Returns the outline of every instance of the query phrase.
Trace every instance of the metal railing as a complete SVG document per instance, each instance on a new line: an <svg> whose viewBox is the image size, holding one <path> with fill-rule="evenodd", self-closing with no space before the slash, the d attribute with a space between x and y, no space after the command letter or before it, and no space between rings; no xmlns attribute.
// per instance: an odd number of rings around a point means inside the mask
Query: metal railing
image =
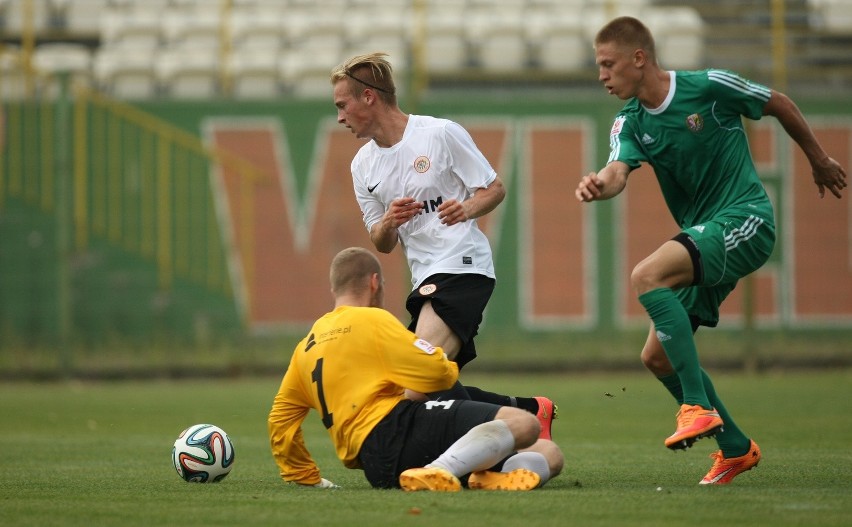
<svg viewBox="0 0 852 527"><path fill-rule="evenodd" d="M59 97L40 97L37 89L28 97L3 102L0 106L5 124L0 157L0 212L8 200L15 199L56 217L58 255L85 251L95 239L156 264L158 287L168 291L176 278L185 279L216 293L234 295L228 262L230 233L240 248L244 289L240 293L245 305L251 305L255 249L254 234L256 186L270 180L268 175L233 153L205 144L200 137L130 105L82 86L71 86L71 76L61 74L49 81L59 83ZM231 226L220 223L213 185L213 177L224 170L239 177L239 214L235 233L226 232Z"/></svg>

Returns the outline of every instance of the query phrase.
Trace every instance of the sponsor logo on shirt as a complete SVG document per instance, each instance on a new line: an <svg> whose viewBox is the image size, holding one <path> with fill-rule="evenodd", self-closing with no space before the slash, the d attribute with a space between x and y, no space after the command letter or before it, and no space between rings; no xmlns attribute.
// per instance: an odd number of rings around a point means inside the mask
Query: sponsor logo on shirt
<svg viewBox="0 0 852 527"><path fill-rule="evenodd" d="M329 337L345 334L351 332L351 326L344 327L337 327L322 333L318 336L320 340L324 340Z"/></svg>
<svg viewBox="0 0 852 527"><path fill-rule="evenodd" d="M420 349L425 353L429 355L434 354L437 350L437 348L426 341L418 338L414 341L414 346Z"/></svg>
<svg viewBox="0 0 852 527"><path fill-rule="evenodd" d="M415 159L413 166L416 172L420 173L424 173L428 171L431 165L429 158L425 156L420 156Z"/></svg>
<svg viewBox="0 0 852 527"><path fill-rule="evenodd" d="M344 327L336 327L324 332L317 334L311 333L308 338L308 341L305 347L304 351L307 352L313 347L341 337L342 336L351 333L352 329L351 325Z"/></svg>
<svg viewBox="0 0 852 527"><path fill-rule="evenodd" d="M655 139L648 134L646 133L642 136L641 140L643 144L647 145L651 144L655 142Z"/></svg>
<svg viewBox="0 0 852 527"><path fill-rule="evenodd" d="M617 116L612 126L610 134L612 136L618 135L622 131L623 125L626 120L626 116Z"/></svg>
<svg viewBox="0 0 852 527"><path fill-rule="evenodd" d="M700 114L695 113L690 115L686 118L686 123L688 128L693 132L699 132L703 129L704 125L704 121Z"/></svg>
<svg viewBox="0 0 852 527"><path fill-rule="evenodd" d="M463 265L472 265L472 257L468 256L464 256L463 255L462 260Z"/></svg>
<svg viewBox="0 0 852 527"><path fill-rule="evenodd" d="M372 186L368 186L367 189L369 193L372 193L377 187L381 182L381 180Z"/></svg>
<svg viewBox="0 0 852 527"><path fill-rule="evenodd" d="M431 199L426 199L422 201L423 207L420 212L420 214L427 214L432 213L438 211L438 209L443 202L442 196L438 196L437 198Z"/></svg>

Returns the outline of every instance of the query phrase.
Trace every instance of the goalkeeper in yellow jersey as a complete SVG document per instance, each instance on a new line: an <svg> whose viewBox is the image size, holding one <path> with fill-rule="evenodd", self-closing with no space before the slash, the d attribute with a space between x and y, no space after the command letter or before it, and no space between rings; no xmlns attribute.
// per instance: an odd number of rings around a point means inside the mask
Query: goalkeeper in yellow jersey
<svg viewBox="0 0 852 527"><path fill-rule="evenodd" d="M521 409L468 400L412 401L403 396L406 389L428 394L450 388L458 378L458 366L447 358L443 350L419 338L383 307L383 278L379 260L363 248L348 248L335 255L329 274L335 309L321 317L295 349L269 414L268 423L272 452L284 481L310 486L333 489L336 485L323 478L305 445L301 425L312 407L318 412L345 467L362 470L372 486L380 488L400 487L406 490L458 491L464 483L471 489L530 490L539 487L562 470L563 455L551 440L539 439L540 425L536 416Z"/></svg>

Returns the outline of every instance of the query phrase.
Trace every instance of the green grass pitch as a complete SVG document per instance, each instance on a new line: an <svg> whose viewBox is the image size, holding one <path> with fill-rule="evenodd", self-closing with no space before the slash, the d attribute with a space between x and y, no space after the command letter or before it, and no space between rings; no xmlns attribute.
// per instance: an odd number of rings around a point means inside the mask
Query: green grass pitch
<svg viewBox="0 0 852 527"><path fill-rule="evenodd" d="M456 494L418 493L371 489L360 471L346 470L336 459L317 415L308 416L306 438L324 476L344 487L334 491L291 487L280 480L268 446L265 418L280 379L274 377L230 380L69 383L4 383L0 388L0 523L9 526L164 526L181 525L264 526L519 526L621 526L714 525L795 526L849 525L852 498L852 370L830 372L777 372L751 376L719 372L713 376L718 390L743 429L758 441L765 455L759 467L738 477L730 486L708 488L696 484L710 466L714 440L701 440L688 452L669 452L662 442L674 427L675 402L648 373L622 373L531 375L463 375L463 382L505 393L552 396L561 407L553 432L566 457L566 471L542 489L527 493L466 491ZM208 485L184 483L175 473L170 460L172 442L185 426L208 421L227 430L237 452L233 471L222 483Z"/></svg>

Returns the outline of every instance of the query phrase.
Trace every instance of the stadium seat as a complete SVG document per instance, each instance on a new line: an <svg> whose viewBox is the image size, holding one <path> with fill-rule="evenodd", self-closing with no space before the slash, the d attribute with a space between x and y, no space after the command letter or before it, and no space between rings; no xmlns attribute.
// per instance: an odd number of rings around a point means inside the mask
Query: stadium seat
<svg viewBox="0 0 852 527"><path fill-rule="evenodd" d="M541 70L547 73L566 73L583 70L588 67L593 43L587 38L584 25L576 14L570 11L560 9L549 12L549 16L543 16L537 19L530 19L527 28L527 35L531 44L533 61Z"/></svg>
<svg viewBox="0 0 852 527"><path fill-rule="evenodd" d="M92 82L92 55L90 50L82 44L60 43L42 44L36 47L33 53L32 60L33 67L39 74L39 86L41 94L54 98L59 92L59 86L57 82L57 75L64 73L70 74L73 85L90 86Z"/></svg>
<svg viewBox="0 0 852 527"><path fill-rule="evenodd" d="M379 34L355 40L348 40L344 50L341 55L342 60L356 55L377 52L382 52L387 53L391 61L407 68L410 63L410 57L411 53L409 43L405 37L398 35L388 35Z"/></svg>
<svg viewBox="0 0 852 527"><path fill-rule="evenodd" d="M101 45L106 47L119 46L126 48L136 48L148 50L152 50L159 46L161 38L160 13L150 10L135 11L121 8L110 8L100 16L100 27Z"/></svg>
<svg viewBox="0 0 852 527"><path fill-rule="evenodd" d="M658 58L662 67L672 69L698 69L703 67L704 59L704 23L696 10L689 7L653 7L646 9L644 16L645 22L654 35Z"/></svg>
<svg viewBox="0 0 852 527"><path fill-rule="evenodd" d="M411 10L398 6L385 8L384 4L377 7L374 3L372 7L360 7L353 5L348 8L344 16L346 23L342 25L347 39L351 41L369 38L376 36L399 36L406 37L411 35L414 25Z"/></svg>
<svg viewBox="0 0 852 527"><path fill-rule="evenodd" d="M291 8L284 11L283 18L283 24L291 41L295 41L306 38L321 37L328 35L333 35L339 38L343 35L344 28L343 17L344 13L343 9L335 11L320 10L317 6L308 7L302 6L297 8Z"/></svg>
<svg viewBox="0 0 852 527"><path fill-rule="evenodd" d="M102 48L96 52L94 59L93 72L98 87L103 91L119 99L148 99L157 95L157 83L154 71L154 54L151 50L134 48Z"/></svg>
<svg viewBox="0 0 852 527"><path fill-rule="evenodd" d="M123 10L132 12L149 11L154 11L161 13L170 7L172 0L106 0L108 9Z"/></svg>
<svg viewBox="0 0 852 527"><path fill-rule="evenodd" d="M220 46L221 22L219 10L204 9L190 10L177 9L177 10L170 9L162 14L161 23L162 38L166 47L212 48Z"/></svg>
<svg viewBox="0 0 852 527"><path fill-rule="evenodd" d="M501 7L495 7L489 10L473 10L466 15L467 39L470 44L475 62L485 71L503 73L518 72L524 70L528 63L528 46L521 13L516 7L509 5Z"/></svg>
<svg viewBox="0 0 852 527"><path fill-rule="evenodd" d="M361 0L365 7L354 4L350 5L345 16L347 22L344 26L345 32L345 48L343 54L346 58L359 54L374 52L386 52L394 63L407 65L410 58L409 43L414 27L414 21L411 16L411 12L401 4L392 5L386 10L383 5L378 7Z"/></svg>
<svg viewBox="0 0 852 527"><path fill-rule="evenodd" d="M586 12L598 12L605 22L614 18L621 16L633 16L641 19L645 9L651 5L651 0L585 0L584 7Z"/></svg>
<svg viewBox="0 0 852 527"><path fill-rule="evenodd" d="M78 37L90 38L99 34L102 30L101 17L107 10L107 0L67 0L67 4L64 9L65 19L65 28L69 33Z"/></svg>
<svg viewBox="0 0 852 527"><path fill-rule="evenodd" d="M20 37L24 25L24 8L22 0L2 0L0 3L0 10L4 15L4 32L7 36ZM49 11L46 2L33 2L33 30L38 33L45 31L49 26Z"/></svg>
<svg viewBox="0 0 852 527"><path fill-rule="evenodd" d="M620 16L633 16L647 23L646 14L651 5L650 0L586 0L580 11L580 18L583 23L584 37L591 46L598 31L609 21Z"/></svg>
<svg viewBox="0 0 852 527"><path fill-rule="evenodd" d="M496 14L513 13L518 16L527 6L527 0L467 0L465 7L466 14L471 15L481 12Z"/></svg>
<svg viewBox="0 0 852 527"><path fill-rule="evenodd" d="M161 93L172 98L196 99L213 98L219 95L219 83L221 76L219 48L197 47L182 45L176 47L164 49L157 55L154 66L156 76Z"/></svg>
<svg viewBox="0 0 852 527"><path fill-rule="evenodd" d="M461 73L470 65L469 47L464 26L465 21L463 17L453 16L452 12L428 11L426 18L426 33L424 45L425 67L431 73L441 75L449 75Z"/></svg>
<svg viewBox="0 0 852 527"><path fill-rule="evenodd" d="M229 62L230 94L237 99L264 99L273 98L279 95L279 78L278 63L280 47L263 48L258 46L236 48L231 54Z"/></svg>
<svg viewBox="0 0 852 527"><path fill-rule="evenodd" d="M339 55L334 61L319 62L309 55L303 54L298 51L282 54L279 60L279 79L287 93L299 97L331 100L332 88L330 81L330 73L332 68L342 60Z"/></svg>
<svg viewBox="0 0 852 527"><path fill-rule="evenodd" d="M274 7L268 8L253 6L246 6L233 9L229 21L229 31L233 48L259 48L263 49L280 48L284 45L284 40L286 33L282 20L284 11Z"/></svg>
<svg viewBox="0 0 852 527"><path fill-rule="evenodd" d="M810 12L810 18L814 27L832 33L843 35L852 35L852 3L848 0L808 0L808 5Z"/></svg>
<svg viewBox="0 0 852 527"><path fill-rule="evenodd" d="M6 29L7 22L11 9L11 5L14 0L0 0L0 29Z"/></svg>

